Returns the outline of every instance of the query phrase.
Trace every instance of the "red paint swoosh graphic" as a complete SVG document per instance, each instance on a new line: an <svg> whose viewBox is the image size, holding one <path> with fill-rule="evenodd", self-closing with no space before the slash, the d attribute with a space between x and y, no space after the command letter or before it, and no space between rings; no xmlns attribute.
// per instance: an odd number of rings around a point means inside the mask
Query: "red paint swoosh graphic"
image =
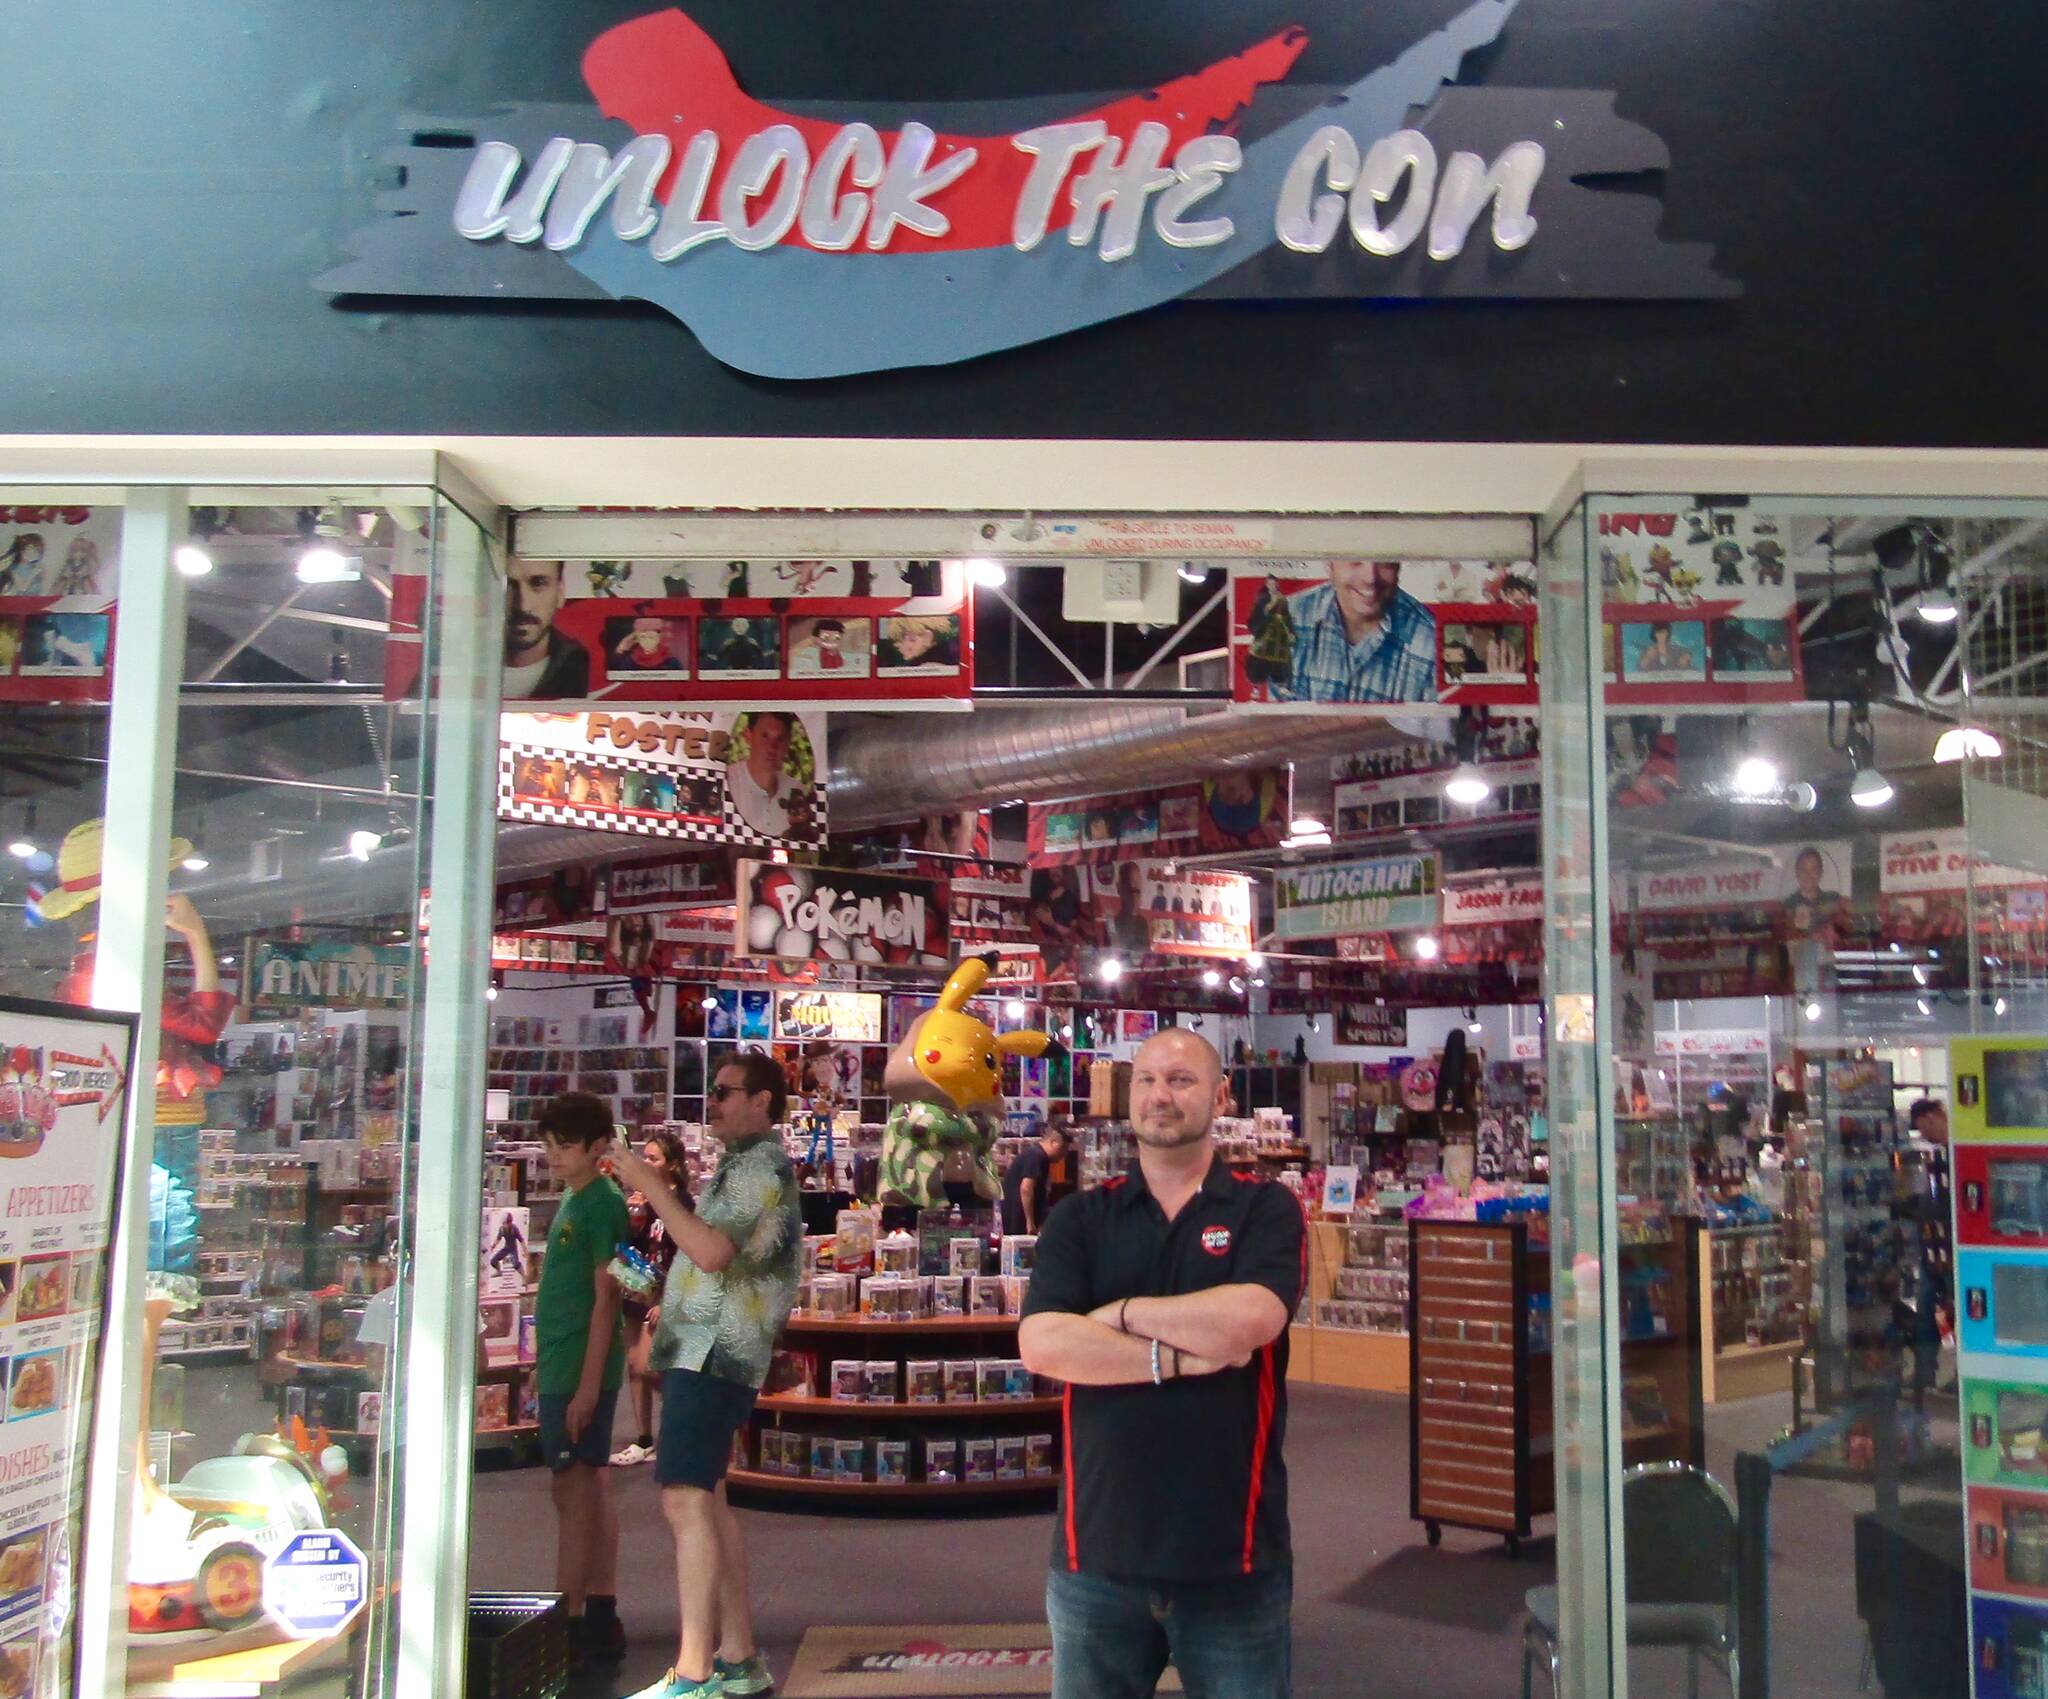
<svg viewBox="0 0 2048 1699"><path fill-rule="evenodd" d="M704 30L680 10L669 9L614 27L593 40L582 61L585 80L605 114L642 134L666 135L678 162L692 137L708 129L719 136L719 163L704 205L715 208L717 191L742 140L771 125L788 124L801 133L814 160L841 126L833 120L798 117L752 98L740 89L724 53ZM1169 129L1168 160L1183 142L1206 133L1227 132L1259 86L1283 80L1309 41L1306 30L1292 25L1238 54L1151 90L1069 115L1065 121L1102 119L1112 137L1125 141L1143 121L1159 121ZM1010 146L1010 135L970 136L939 133L930 159L934 166L962 147L975 147L980 157L965 175L926 201L951 221L948 235L935 239L896 233L885 253L911 247L923 252L1008 246L1014 212L1034 160ZM1057 198L1048 230L1063 230L1072 215L1065 195ZM664 200L674 184L675 162L657 190ZM880 131L885 151L893 146L896 131ZM786 243L808 246L794 229Z"/></svg>

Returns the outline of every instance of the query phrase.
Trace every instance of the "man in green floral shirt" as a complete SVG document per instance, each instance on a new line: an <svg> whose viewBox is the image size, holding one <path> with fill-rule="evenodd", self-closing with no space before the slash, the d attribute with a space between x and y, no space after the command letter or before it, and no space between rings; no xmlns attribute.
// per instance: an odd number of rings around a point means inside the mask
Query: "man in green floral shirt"
<svg viewBox="0 0 2048 1699"><path fill-rule="evenodd" d="M677 1246L651 1351L651 1366L663 1376L656 1472L677 1550L682 1637L675 1666L635 1699L711 1699L766 1694L773 1684L753 1638L746 1557L739 1524L726 1501L723 1483L734 1436L748 1421L799 1284L803 1234L797 1180L775 1129L786 1109L786 1084L779 1064L751 1051L722 1064L707 1096L707 1127L726 1149L694 1210L623 1140L612 1151L621 1180L647 1197Z"/></svg>

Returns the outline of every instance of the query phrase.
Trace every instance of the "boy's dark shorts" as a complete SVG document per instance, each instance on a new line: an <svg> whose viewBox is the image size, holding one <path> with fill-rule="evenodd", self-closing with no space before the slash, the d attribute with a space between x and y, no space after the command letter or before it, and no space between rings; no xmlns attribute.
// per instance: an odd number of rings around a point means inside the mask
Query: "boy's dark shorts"
<svg viewBox="0 0 2048 1699"><path fill-rule="evenodd" d="M584 1429L580 1442L570 1442L565 1418L573 1397L569 1395L540 1394L538 1400L538 1427L543 1457L550 1471L558 1473L578 1463L597 1468L609 1466L618 1391L617 1387L600 1392L591 1419Z"/></svg>
<svg viewBox="0 0 2048 1699"><path fill-rule="evenodd" d="M662 1376L660 1421L656 1459L656 1479L661 1486L684 1486L713 1491L727 1473L734 1435L748 1422L758 1395L758 1390L693 1370L670 1369Z"/></svg>

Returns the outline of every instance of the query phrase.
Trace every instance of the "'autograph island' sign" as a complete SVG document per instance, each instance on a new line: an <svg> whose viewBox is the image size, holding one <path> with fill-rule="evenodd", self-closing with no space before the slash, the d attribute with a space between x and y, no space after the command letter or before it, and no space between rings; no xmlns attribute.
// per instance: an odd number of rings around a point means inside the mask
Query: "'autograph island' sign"
<svg viewBox="0 0 2048 1699"><path fill-rule="evenodd" d="M764 103L742 92L719 46L681 10L655 12L603 31L581 61L599 110L512 105L477 123L466 155L443 126L388 154L407 186L383 202L391 217L351 237L355 258L317 281L336 294L648 300L685 322L719 359L762 376L814 377L967 359L1187 297L1493 295L1685 298L1733 293L1698 245L1659 243L1654 214L1581 182L1667 167L1657 138L1613 116L1611 95L1589 91L1450 88L1468 54L1497 40L1518 0L1443 0L1440 22L1348 86L1289 84L1310 35L1293 26L1187 76L1055 115L1056 102L963 102L870 116ZM1555 225L1557 251L1548 262L1511 261ZM1020 106L1048 113L1050 121L1013 125Z"/></svg>

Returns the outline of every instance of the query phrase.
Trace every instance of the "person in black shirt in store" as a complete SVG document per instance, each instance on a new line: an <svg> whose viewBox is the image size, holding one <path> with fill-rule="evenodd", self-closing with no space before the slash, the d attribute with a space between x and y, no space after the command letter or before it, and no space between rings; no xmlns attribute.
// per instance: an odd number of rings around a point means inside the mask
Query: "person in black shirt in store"
<svg viewBox="0 0 2048 1699"><path fill-rule="evenodd" d="M1159 1032L1137 1051L1129 1101L1140 1157L1129 1173L1063 1201L1043 1223L1020 1329L1020 1353L1032 1370L1067 1382L1065 1472L1046 1599L1054 1649L1054 1699L1138 1699L1151 1694L1170 1659L1192 1699L1286 1699L1290 1689L1292 1568L1284 1460L1288 1329L1306 1278L1306 1229L1298 1200L1280 1184L1235 1178L1210 1136L1228 1094L1222 1059L1200 1036L1178 1027Z"/></svg>
<svg viewBox="0 0 2048 1699"><path fill-rule="evenodd" d="M1910 1311L1902 1319L1913 1359L1911 1390L1919 1401L1935 1384L1945 1323L1952 1332L1954 1296L1946 1244L1950 1207L1945 1184L1935 1183L1898 1206L1898 1215L1919 1225L1917 1262L1909 1307L1902 1291L1898 1308ZM1946 1154L1949 1144L1948 1108L1937 1100L1922 1097L1908 1111L1912 1134Z"/></svg>
<svg viewBox="0 0 2048 1699"><path fill-rule="evenodd" d="M1068 1147L1069 1131L1064 1121L1050 1121L1035 1142L1027 1144L1012 1160L1004 1176L1001 1210L1004 1235L1036 1235L1050 1207L1049 1194L1054 1168Z"/></svg>

